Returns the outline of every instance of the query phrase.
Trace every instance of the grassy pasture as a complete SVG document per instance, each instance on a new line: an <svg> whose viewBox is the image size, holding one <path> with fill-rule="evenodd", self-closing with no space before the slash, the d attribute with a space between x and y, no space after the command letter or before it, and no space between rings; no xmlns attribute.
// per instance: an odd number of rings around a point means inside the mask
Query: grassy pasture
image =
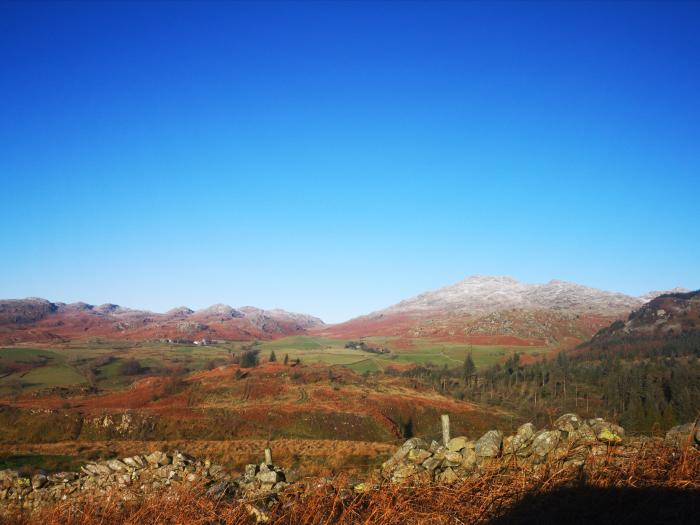
<svg viewBox="0 0 700 525"><path fill-rule="evenodd" d="M392 351L387 354L379 354L359 350L343 348L348 341L305 336L295 336L261 344L257 346L263 358L267 357L270 351L274 350L279 360L286 354L292 359L299 358L304 362L347 366L358 372L371 371L378 371L393 363L406 364L431 364L439 366L457 367L462 365L466 357L471 351L476 367L486 367L497 363L514 352L524 353L536 355L545 352L545 348L519 346L498 346L470 345L459 343L413 340L411 348L393 348L393 338L385 337L370 337L362 339L369 344L388 348Z"/></svg>
<svg viewBox="0 0 700 525"><path fill-rule="evenodd" d="M137 359L147 373L158 374L179 366L191 371L203 369L211 362L227 363L232 355L252 346L250 342L234 342L204 346L167 344L151 342L132 342L95 340L87 343L67 346L63 348L43 349L19 347L11 348L0 348L0 396L43 388L88 385L90 378L101 388L123 388L132 382L134 377L121 375L121 365L129 358ZM437 366L460 367L470 351L477 367L491 366L515 351L530 354L543 353L544 348L470 345L457 343L414 340L408 349L393 347L394 339L387 337L370 337L364 339L369 345L388 348L390 353L382 354L346 348L347 340L332 339L308 336L294 336L277 340L253 343L264 362L274 350L278 361L282 361L286 353L291 360L298 359L307 364L317 363L348 367L359 373L378 372L393 364L432 364Z"/></svg>

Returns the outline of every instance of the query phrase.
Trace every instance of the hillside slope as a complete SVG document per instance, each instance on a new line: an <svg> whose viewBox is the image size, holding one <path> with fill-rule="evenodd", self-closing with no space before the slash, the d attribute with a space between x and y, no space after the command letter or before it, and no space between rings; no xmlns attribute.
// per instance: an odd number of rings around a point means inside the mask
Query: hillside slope
<svg viewBox="0 0 700 525"><path fill-rule="evenodd" d="M590 351L598 349L615 350L619 353L623 351L630 356L640 355L649 350L661 351L665 347L672 345L692 346L700 343L700 290L690 292L662 294L631 313L626 320L619 320L602 329L588 342L583 345L576 353L583 356L590 355Z"/></svg>
<svg viewBox="0 0 700 525"><path fill-rule="evenodd" d="M510 420L510 413L446 397L410 378L386 376L364 377L345 368L316 365L286 365L279 363L268 363L257 368L243 369L234 364L183 376L151 376L138 379L127 389L93 391L48 390L0 398L0 443L46 442L72 440L137 439L266 439L277 438L338 439L368 441L391 441L418 433L440 437L440 414L450 413L455 429L467 433L482 432L495 424Z"/></svg>

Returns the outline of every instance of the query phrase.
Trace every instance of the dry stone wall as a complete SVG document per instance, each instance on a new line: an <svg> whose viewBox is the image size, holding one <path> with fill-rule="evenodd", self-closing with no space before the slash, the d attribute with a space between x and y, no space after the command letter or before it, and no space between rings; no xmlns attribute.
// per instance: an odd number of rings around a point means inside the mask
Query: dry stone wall
<svg viewBox="0 0 700 525"><path fill-rule="evenodd" d="M22 509L31 510L60 501L83 497L115 497L127 501L188 484L201 486L208 497L247 501L251 511L257 521L266 521L265 508L277 502L277 495L293 481L283 469L272 464L271 457L266 451L267 462L247 465L243 473L237 476L221 466L177 451L170 453L157 451L148 454L88 463L77 472L38 473L28 478L13 470L0 470L0 511ZM491 430L475 441L463 436L455 437L443 445L435 441L429 443L418 437L408 439L382 467L380 472L384 479L392 483L415 482L431 482L452 483L494 468L510 469L535 468L553 464L575 468L595 468L598 461L623 461L635 455L651 438L626 439L623 427L601 419L584 419L575 414L564 414L555 421L552 428L536 429L532 422L521 425L513 435L504 435L500 430ZM700 425L696 422L672 428L666 435L666 442L671 445L700 447ZM366 482L353 486L357 493L370 488Z"/></svg>
<svg viewBox="0 0 700 525"><path fill-rule="evenodd" d="M531 422L519 427L515 434L506 436L499 430L491 430L475 441L462 436L452 438L445 445L434 441L429 443L418 437L407 440L381 468L383 478L397 483L415 481L452 483L492 468L512 469L535 468L542 465L555 463L559 466L575 468L593 468L602 461L622 461L635 455L651 438L640 438L626 439L624 429L620 426L602 419L584 419L575 414L569 413L561 416L554 423L553 427L537 430ZM700 446L700 425L691 423L672 428L666 435L666 442L680 446Z"/></svg>
<svg viewBox="0 0 700 525"><path fill-rule="evenodd" d="M206 490L206 494L211 497L269 501L274 499L277 493L287 486L287 478L284 470L271 464L247 465L243 474L235 477L223 467L206 460L198 460L182 452L168 453L157 451L146 455L141 455L90 463L83 466L80 472L62 472L51 474L36 474L31 477L20 476L18 472L11 470L0 471L0 507L7 509L19 508L32 510L47 504L87 495L96 497L114 495L125 500L136 498L184 484L201 484Z"/></svg>

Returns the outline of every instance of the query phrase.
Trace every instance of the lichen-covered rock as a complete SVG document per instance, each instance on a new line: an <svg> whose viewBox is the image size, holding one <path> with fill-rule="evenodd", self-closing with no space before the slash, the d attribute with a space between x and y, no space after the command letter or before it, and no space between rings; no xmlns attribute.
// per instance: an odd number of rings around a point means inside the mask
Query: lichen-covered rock
<svg viewBox="0 0 700 525"><path fill-rule="evenodd" d="M391 479L394 482L403 482L414 476L425 469L423 467L416 465L412 463L406 464L401 464L393 471Z"/></svg>
<svg viewBox="0 0 700 525"><path fill-rule="evenodd" d="M166 465L171 463L171 458L161 451L156 451L144 457L149 464L161 466Z"/></svg>
<svg viewBox="0 0 700 525"><path fill-rule="evenodd" d="M610 422L606 421L601 418L587 420L587 423L595 434L598 440L605 443L614 444L620 443L624 437L624 429L620 426Z"/></svg>
<svg viewBox="0 0 700 525"><path fill-rule="evenodd" d="M544 459L549 453L555 449L559 442L560 436L560 432L557 430L540 430L534 436L530 448L533 455L540 459Z"/></svg>
<svg viewBox="0 0 700 525"><path fill-rule="evenodd" d="M411 450L418 449L428 449L429 445L421 438L414 437L407 440L396 452L392 458L396 461L400 461L406 457Z"/></svg>
<svg viewBox="0 0 700 525"><path fill-rule="evenodd" d="M443 462L444 465L448 467L454 467L458 466L462 464L463 458L462 454L458 452L448 451L445 455Z"/></svg>
<svg viewBox="0 0 700 525"><path fill-rule="evenodd" d="M461 467L466 471L471 471L475 469L478 463L478 459L474 448L466 447L462 452L463 459Z"/></svg>
<svg viewBox="0 0 700 525"><path fill-rule="evenodd" d="M445 446L441 446L437 448L433 454L433 457L441 461L445 459L445 455L450 451Z"/></svg>
<svg viewBox="0 0 700 525"><path fill-rule="evenodd" d="M128 467L125 463L117 459L112 459L114 460L108 460L107 462L107 466L112 470L117 472L126 471Z"/></svg>
<svg viewBox="0 0 700 525"><path fill-rule="evenodd" d="M468 442L469 442L468 438L463 436L453 438L449 441L447 445L447 449L454 452L459 452L464 449Z"/></svg>
<svg viewBox="0 0 700 525"><path fill-rule="evenodd" d="M568 439L572 444L579 445L588 445L592 444L596 441L597 437L595 433L591 427L586 423L582 423L577 430L568 434Z"/></svg>
<svg viewBox="0 0 700 525"><path fill-rule="evenodd" d="M622 442L622 437L614 432L608 428L604 428L599 431L596 437L599 441L610 444L617 444Z"/></svg>
<svg viewBox="0 0 700 525"><path fill-rule="evenodd" d="M410 461L417 464L420 464L433 455L428 450L422 449L413 449L408 452L407 459Z"/></svg>
<svg viewBox="0 0 700 525"><path fill-rule="evenodd" d="M455 472L451 467L447 467L437 478L439 482L447 484L452 484L459 480L459 478Z"/></svg>
<svg viewBox="0 0 700 525"><path fill-rule="evenodd" d="M536 431L534 424L529 422L522 425L517 429L516 434L522 441L527 441L533 438Z"/></svg>
<svg viewBox="0 0 700 525"><path fill-rule="evenodd" d="M564 432L571 433L575 432L582 425L583 421L579 416L573 413L568 413L559 417L554 423L555 428L559 430Z"/></svg>
<svg viewBox="0 0 700 525"><path fill-rule="evenodd" d="M481 437L476 443L475 450L477 457L496 457L500 454L503 437L502 432L497 430L490 430Z"/></svg>
<svg viewBox="0 0 700 525"><path fill-rule="evenodd" d="M515 435L504 438L503 445L503 450L504 454L517 454L525 449L534 436L536 429L532 423L526 423L518 428Z"/></svg>
<svg viewBox="0 0 700 525"><path fill-rule="evenodd" d="M422 465L426 470L432 472L436 470L441 464L442 462L434 457L430 457L423 462Z"/></svg>
<svg viewBox="0 0 700 525"><path fill-rule="evenodd" d="M128 457L123 459L123 463L132 468L137 469L143 468L146 464L144 460L141 456L136 456L132 457Z"/></svg>

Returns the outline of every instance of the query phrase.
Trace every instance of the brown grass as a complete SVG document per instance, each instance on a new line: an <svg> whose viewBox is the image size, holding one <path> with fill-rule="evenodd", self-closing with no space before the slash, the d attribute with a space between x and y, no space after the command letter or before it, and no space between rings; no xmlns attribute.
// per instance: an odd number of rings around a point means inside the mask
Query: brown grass
<svg viewBox="0 0 700 525"><path fill-rule="evenodd" d="M366 473L370 467L375 467L390 456L396 448L394 444L377 442L295 439L253 440L203 440L139 441L135 440L90 442L75 441L40 444L14 445L0 445L0 458L18 455L65 455L85 459L124 457L152 452L158 450L167 451L180 450L199 458L206 458L233 471L242 471L245 464L261 462L265 448L271 447L276 464L286 469L292 469L304 476L328 476L340 472Z"/></svg>
<svg viewBox="0 0 700 525"><path fill-rule="evenodd" d="M608 462L591 471L568 470L545 466L536 474L522 470L504 473L495 470L450 486L431 484L404 486L379 483L367 493L357 494L348 489L347 478L340 477L330 480L308 479L291 487L268 512L271 524L318 525L334 524L365 525L500 523L694 523L700 509L700 453L692 449L682 454L660 444L641 450L637 456L619 465ZM252 522L245 502L228 502L212 500L203 496L202 489L182 489L131 503L82 501L61 503L33 515L16 514L0 519L0 523L93 525L118 523L135 524L235 524Z"/></svg>

